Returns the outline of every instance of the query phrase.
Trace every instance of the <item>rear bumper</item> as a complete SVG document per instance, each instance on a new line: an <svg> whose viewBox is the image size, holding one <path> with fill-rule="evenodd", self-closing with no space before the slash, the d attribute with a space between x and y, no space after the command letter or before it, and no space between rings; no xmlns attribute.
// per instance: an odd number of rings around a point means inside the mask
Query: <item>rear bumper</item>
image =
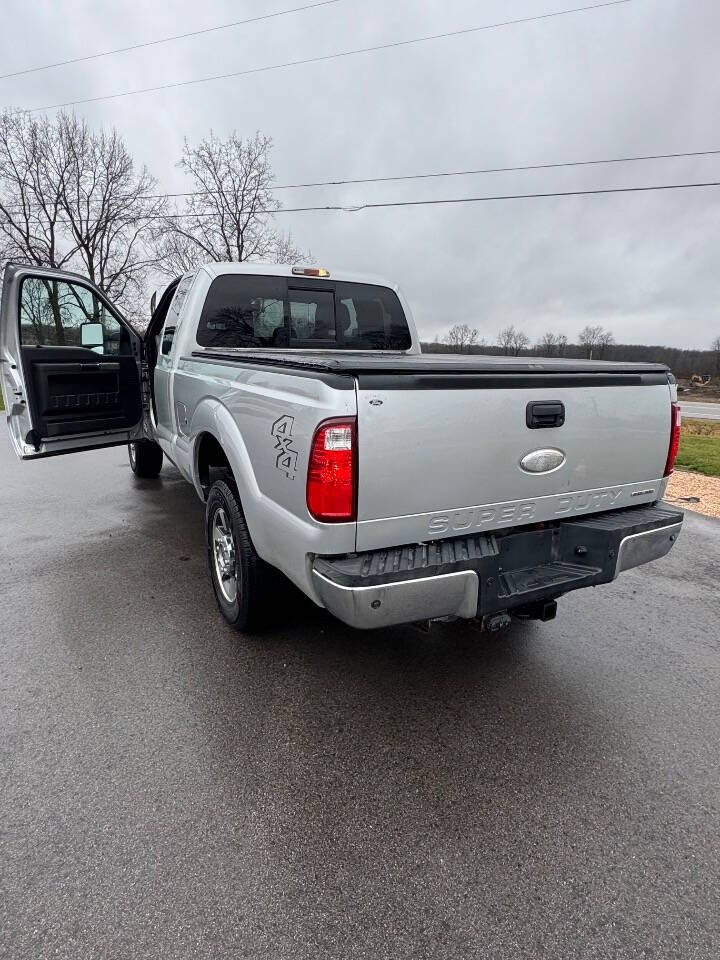
<svg viewBox="0 0 720 960"><path fill-rule="evenodd" d="M470 618L523 607L560 596L569 591L612 581L620 572L666 555L681 532L683 512L659 503L649 507L638 507L561 522L545 529L525 529L503 535L483 534L335 557L316 557L313 566L313 583L325 607L346 624L363 629L445 617Z"/></svg>

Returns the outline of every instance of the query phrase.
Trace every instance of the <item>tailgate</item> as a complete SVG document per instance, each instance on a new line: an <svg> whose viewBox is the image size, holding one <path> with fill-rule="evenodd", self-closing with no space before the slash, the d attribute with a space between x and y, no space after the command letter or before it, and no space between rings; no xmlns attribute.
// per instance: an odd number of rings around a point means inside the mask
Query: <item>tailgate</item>
<svg viewBox="0 0 720 960"><path fill-rule="evenodd" d="M357 550L366 550L455 536L467 532L498 529L652 502L661 496L670 434L671 396L667 373L649 373L623 376L588 374L576 378L539 375L534 377L432 376L358 377L358 429L359 465ZM529 427L528 404L561 404L565 422L557 426ZM539 450L555 451L547 457L528 456ZM541 415L549 408L536 408Z"/></svg>

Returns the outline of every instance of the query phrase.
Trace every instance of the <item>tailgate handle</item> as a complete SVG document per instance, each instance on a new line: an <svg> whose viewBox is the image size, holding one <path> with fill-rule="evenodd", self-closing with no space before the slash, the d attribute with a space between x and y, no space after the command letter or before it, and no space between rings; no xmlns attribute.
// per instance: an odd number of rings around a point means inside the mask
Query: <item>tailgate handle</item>
<svg viewBox="0 0 720 960"><path fill-rule="evenodd" d="M526 409L526 426L531 429L561 427L565 421L565 411L564 404L560 402L541 401L528 403Z"/></svg>

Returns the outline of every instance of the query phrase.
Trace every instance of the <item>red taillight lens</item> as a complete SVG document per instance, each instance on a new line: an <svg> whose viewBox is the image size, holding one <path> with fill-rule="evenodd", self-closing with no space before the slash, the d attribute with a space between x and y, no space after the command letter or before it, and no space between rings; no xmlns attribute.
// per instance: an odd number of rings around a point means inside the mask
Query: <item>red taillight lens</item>
<svg viewBox="0 0 720 960"><path fill-rule="evenodd" d="M309 512L315 519L325 522L344 522L355 520L356 488L356 425L354 419L327 420L319 426L314 435L310 453L307 483L307 504Z"/></svg>
<svg viewBox="0 0 720 960"><path fill-rule="evenodd" d="M681 408L679 403L672 402L671 407L671 428L670 441L667 460L664 473L665 478L673 472L675 462L678 452L681 430Z"/></svg>

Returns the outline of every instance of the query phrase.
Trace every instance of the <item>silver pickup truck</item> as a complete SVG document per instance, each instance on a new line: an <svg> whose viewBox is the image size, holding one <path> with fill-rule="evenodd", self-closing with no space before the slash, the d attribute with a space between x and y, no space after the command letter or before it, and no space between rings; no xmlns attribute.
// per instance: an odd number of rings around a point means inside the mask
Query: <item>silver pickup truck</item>
<svg viewBox="0 0 720 960"><path fill-rule="evenodd" d="M621 571L665 555L681 531L682 513L661 503L677 450L680 416L673 377L663 365L508 357L422 354L409 309L397 287L377 279L311 268L211 263L170 283L142 336L91 282L74 274L12 263L5 270L0 322L3 389L14 450L24 460L128 443L131 468L139 477L156 477L166 455L205 501L209 567L220 610L229 623L241 630L256 628L268 603L277 603L275 567L315 601L351 626L366 628L446 618L478 618L490 629L506 623L509 615L547 620L555 615L557 598L570 591L612 581Z"/></svg>

